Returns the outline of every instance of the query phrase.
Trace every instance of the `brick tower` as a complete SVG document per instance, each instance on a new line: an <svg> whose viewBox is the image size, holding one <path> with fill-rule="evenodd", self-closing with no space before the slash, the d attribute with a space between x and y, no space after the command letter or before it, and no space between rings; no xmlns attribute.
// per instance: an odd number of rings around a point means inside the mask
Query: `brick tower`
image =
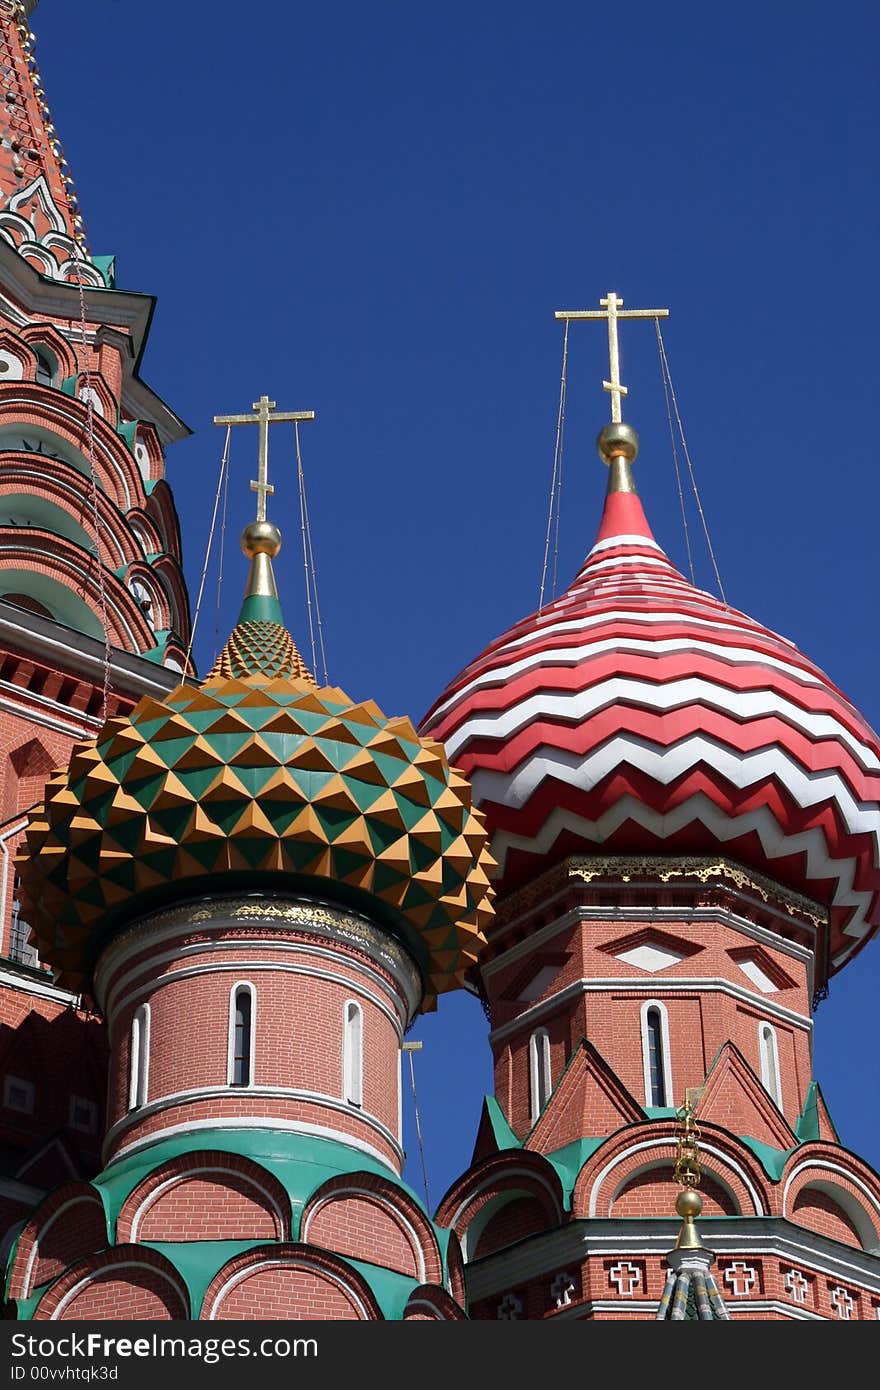
<svg viewBox="0 0 880 1390"><path fill-rule="evenodd" d="M176 512L164 474L164 448L189 432L138 375L154 300L117 289L113 259L90 255L68 166L47 108L28 23L36 1L0 0L0 495L0 993L0 1147L0 1236L19 1221L47 1187L64 1177L96 1171L103 1118L106 1053L101 1029L81 1008L77 993L56 986L29 944L12 864L28 813L53 769L66 761L75 742L96 732L106 715L126 712L145 692L159 697L176 683L184 665L190 627Z"/></svg>
<svg viewBox="0 0 880 1390"><path fill-rule="evenodd" d="M632 476L639 439L617 410L598 440L610 481L597 540L568 591L500 637L449 686L423 724L469 777L498 861L496 918L474 979L490 1013L496 1094L485 1103L472 1166L442 1201L437 1218L457 1231L464 1250L472 1316L488 1318L646 1318L661 1308L675 1229L673 1171L680 1111L689 1096L700 1137L703 1176L700 1239L717 1254L715 1276L732 1318L873 1319L880 1317L880 1178L840 1143L812 1071L813 1008L832 974L853 962L880 920L880 741L826 676L791 644L684 580L652 536ZM613 400L620 402L613 296L609 296Z"/></svg>
<svg viewBox="0 0 880 1390"><path fill-rule="evenodd" d="M457 1319L465 1316L461 1260L455 1236L435 1225L402 1179L400 1043L416 1012L459 983L477 958L491 914L487 839L465 778L449 767L439 743L420 739L408 719L386 719L373 702L355 703L337 688L318 688L282 623L272 570L281 534L259 517L242 535L252 568L239 623L203 684L180 684L162 700L144 695L130 715L110 717L96 739L81 742L30 818L21 865L23 899L39 948L62 985L93 1000L110 1030L110 1072L104 1168L93 1180L65 1184L44 1199L18 1237L7 1290L13 1315L28 1319ZM267 489L261 449L261 511Z"/></svg>

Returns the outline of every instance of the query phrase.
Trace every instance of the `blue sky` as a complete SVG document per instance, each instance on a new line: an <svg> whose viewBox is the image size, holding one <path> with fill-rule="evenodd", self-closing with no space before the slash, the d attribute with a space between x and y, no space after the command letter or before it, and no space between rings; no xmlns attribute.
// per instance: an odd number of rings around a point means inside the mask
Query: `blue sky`
<svg viewBox="0 0 880 1390"><path fill-rule="evenodd" d="M330 680L416 721L459 668L538 601L563 342L554 309L592 306L611 288L633 306L669 306L665 345L727 600L793 639L878 727L877 555L879 398L875 383L880 299L877 180L879 11L868 3L645 4L392 3L262 4L41 0L33 19L45 89L76 182L92 251L116 253L120 286L159 297L142 374L195 431L168 454L193 594L201 574L223 439L211 416L244 410L265 391L283 408L318 412L301 433ZM483 1015L472 999L450 997L414 1031L426 1046L415 1058L433 1204L467 1163L490 1070ZM816 1018L815 1068L844 1143L880 1167L879 1062L872 1027L880 974L877 942L836 979ZM606 338L600 325L572 328L559 568L564 587L594 538L605 480L592 441L608 415ZM687 564L653 328L639 323L622 330L626 416L642 433L638 481L656 536L682 568ZM251 515L254 439L235 431L224 584L219 612L212 564L195 650L202 670L236 618L244 572L236 537ZM309 657L291 434L278 426L270 449L271 513L287 539L277 566L287 621ZM410 1124L407 1177L421 1188L417 1144ZM697 545L697 583L714 586L705 546Z"/></svg>

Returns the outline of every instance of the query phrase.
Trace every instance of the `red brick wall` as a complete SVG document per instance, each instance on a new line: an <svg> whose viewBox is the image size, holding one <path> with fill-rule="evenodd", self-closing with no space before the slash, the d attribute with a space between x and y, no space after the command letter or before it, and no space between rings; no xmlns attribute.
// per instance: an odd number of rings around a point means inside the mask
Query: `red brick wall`
<svg viewBox="0 0 880 1390"><path fill-rule="evenodd" d="M327 1276L307 1269L284 1268L277 1265L270 1269L258 1270L242 1279L223 1298L214 1316L218 1320L361 1320L363 1316L354 1297Z"/></svg>
<svg viewBox="0 0 880 1390"><path fill-rule="evenodd" d="M344 1256L376 1263L418 1279L422 1277L414 1241L388 1208L369 1198L350 1196L330 1200L317 1210L308 1223L307 1237L310 1243L326 1248Z"/></svg>
<svg viewBox="0 0 880 1390"><path fill-rule="evenodd" d="M862 1243L855 1225L839 1204L831 1196L815 1188L807 1187L798 1193L791 1208L791 1219L798 1224L844 1244L861 1249Z"/></svg>
<svg viewBox="0 0 880 1390"><path fill-rule="evenodd" d="M149 1207L139 1222L137 1236L140 1241L234 1240L281 1237L278 1220L249 1182L232 1174L216 1175L208 1177L186 1177L165 1191Z"/></svg>

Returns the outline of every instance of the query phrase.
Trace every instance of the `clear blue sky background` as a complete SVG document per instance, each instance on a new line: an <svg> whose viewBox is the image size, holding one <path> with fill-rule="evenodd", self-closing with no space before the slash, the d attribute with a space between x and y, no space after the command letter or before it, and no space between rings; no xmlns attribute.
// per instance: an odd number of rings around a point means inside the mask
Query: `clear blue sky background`
<svg viewBox="0 0 880 1390"><path fill-rule="evenodd" d="M611 288L634 306L668 306L667 351L727 600L795 641L879 725L877 612L878 437L878 92L879 10L871 3L646 4L323 3L150 0L41 0L32 23L49 100L77 185L92 251L116 253L120 286L159 296L143 375L196 432L167 456L183 529L187 578L194 594L201 573L223 438L211 416L246 409L265 390L284 408L318 411L302 435L330 677L352 695L419 719L448 680L493 638L537 604L559 385L561 334L554 309L592 306ZM468 1162L490 1066L482 1012L472 999L448 997L414 1032L426 1045L415 1059L433 1205ZM844 1143L880 1167L876 1022L880 948L875 942L834 983L816 1018L815 1068ZM607 414L607 346L601 325L572 329L559 574L566 585L594 537L605 479L592 443ZM685 552L653 328L627 325L622 350L628 417L642 433L639 485L658 538L682 568ZM213 564L195 650L202 670L236 618L244 572L236 537L252 511L254 439L236 431L223 597L218 618ZM290 430L278 427L269 460L277 490L272 513L287 535L278 569L287 621L309 656ZM417 1145L410 1120L407 1177L421 1187ZM705 546L698 546L697 582L713 587Z"/></svg>

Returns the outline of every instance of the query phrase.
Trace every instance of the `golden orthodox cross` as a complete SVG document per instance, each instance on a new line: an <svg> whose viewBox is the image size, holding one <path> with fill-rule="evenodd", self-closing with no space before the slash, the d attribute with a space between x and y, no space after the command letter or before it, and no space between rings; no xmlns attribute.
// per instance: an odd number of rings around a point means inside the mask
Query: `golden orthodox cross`
<svg viewBox="0 0 880 1390"><path fill-rule="evenodd" d="M257 493L257 521L266 521L266 497L274 493L274 486L268 483L268 428L270 423L307 421L315 418L315 411L269 413L276 411L276 403L264 395L253 406L254 414L214 416L215 425L231 425L258 423L259 429L258 466L258 480L251 480L250 489Z"/></svg>
<svg viewBox="0 0 880 1390"><path fill-rule="evenodd" d="M650 318L657 319L669 316L669 309L623 309L624 301L611 291L605 298L600 299L600 309L591 311L556 311L555 319L572 320L607 320L608 330L610 369L610 381L603 381L603 388L611 394L611 419L615 424L622 421L621 398L628 394L627 387L621 384L617 324L619 318Z"/></svg>

